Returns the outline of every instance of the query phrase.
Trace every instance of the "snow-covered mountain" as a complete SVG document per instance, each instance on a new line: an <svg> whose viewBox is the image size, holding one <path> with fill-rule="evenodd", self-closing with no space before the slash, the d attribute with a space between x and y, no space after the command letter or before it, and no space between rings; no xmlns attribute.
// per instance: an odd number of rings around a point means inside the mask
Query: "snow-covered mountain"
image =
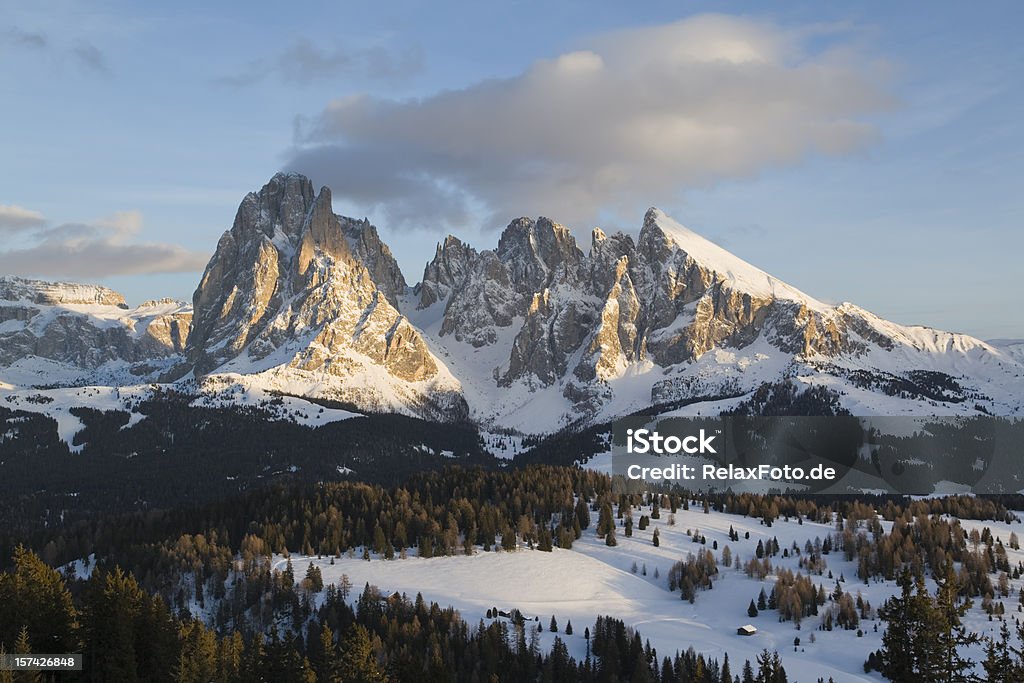
<svg viewBox="0 0 1024 683"><path fill-rule="evenodd" d="M637 237L594 229L585 254L568 228L544 217L516 219L502 232L496 249L479 251L451 236L439 245L419 284L409 289L396 261L371 224L333 214L328 188L316 193L308 178L280 173L241 202L233 227L223 235L194 295L190 328L188 306L167 303L125 311L122 297L101 287L39 284L10 278L0 281L2 347L0 377L15 394L35 384L127 383L132 374L109 372L112 362L148 378L159 368L161 380L191 390L221 392L230 387L341 400L365 409L403 412L440 420L467 418L487 427L542 434L574 422L591 422L654 406L717 413L764 384L787 380L803 385L828 385L855 414L1021 414L1024 410L1024 360L1014 344L995 345L964 335L893 324L851 304L828 305L780 281L689 230L655 208L647 212ZM59 363L63 371L47 381L46 362Z"/></svg>
<svg viewBox="0 0 1024 683"><path fill-rule="evenodd" d="M93 285L45 282L12 277L0 277L0 364L3 380L16 385L37 385L109 382L136 383L154 377L177 359L184 349L191 324L191 306L169 299L147 302L130 310L123 296L107 288Z"/></svg>
<svg viewBox="0 0 1024 683"><path fill-rule="evenodd" d="M325 187L316 195L308 178L279 174L258 192L245 196L232 228L223 235L195 293L193 326L186 349L186 370L196 376L231 374L262 386L341 399L374 410L409 411L435 418L464 417L467 411L457 382L435 358L422 336L396 308L407 286L394 258L368 222L339 217L332 212L330 190Z"/></svg>

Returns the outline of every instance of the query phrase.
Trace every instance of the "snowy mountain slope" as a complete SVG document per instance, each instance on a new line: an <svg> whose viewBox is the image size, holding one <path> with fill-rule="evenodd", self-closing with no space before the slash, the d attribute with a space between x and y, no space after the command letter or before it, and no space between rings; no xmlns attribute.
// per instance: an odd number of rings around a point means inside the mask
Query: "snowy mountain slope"
<svg viewBox="0 0 1024 683"><path fill-rule="evenodd" d="M435 353L460 365L452 369L462 382L472 414L479 422L528 431L542 431L581 421L604 420L656 404L709 399L751 391L763 384L785 378L807 385L824 384L849 397L849 407L872 414L969 414L982 408L996 414L1018 414L1022 409L1024 367L1017 356L968 336L890 323L850 303L830 306L776 279L689 230L656 209L648 211L638 240L620 233L610 236L595 228L589 253L582 254L568 230L546 219L512 221L495 251L477 252L452 236L441 243L415 291L420 299L403 299L403 311L417 321ZM951 387L945 393L930 391L934 381ZM495 393L505 397L499 403L486 398Z"/></svg>
<svg viewBox="0 0 1024 683"><path fill-rule="evenodd" d="M0 280L0 379L17 384L29 383L39 385L102 379L115 383L138 382L154 375L184 351L191 323L191 306L169 299L146 302L135 308L129 308L120 294L104 287L64 283L51 283L3 276Z"/></svg>
<svg viewBox="0 0 1024 683"><path fill-rule="evenodd" d="M514 219L502 233L495 248L479 251L452 236L439 244L418 285L410 289L389 248L370 223L333 214L328 187L316 194L308 178L280 173L242 201L232 227L222 236L194 294L193 307L163 300L128 310L116 292L88 285L49 284L4 277L0 282L0 380L14 388L53 385L130 385L159 378L184 390L227 391L234 388L326 398L351 403L365 410L401 412L437 420L470 419L488 429L544 434L571 424L599 422L653 406L658 410L687 403L710 412L725 397L747 394L765 384L788 380L802 386L824 385L835 391L846 408L861 414L1024 414L1024 345L1013 340L990 344L965 335L890 323L850 303L829 305L771 276L681 225L658 209L649 209L636 236L593 229L588 251L581 249L569 229L545 217Z"/></svg>
<svg viewBox="0 0 1024 683"><path fill-rule="evenodd" d="M1007 353L1019 361L1024 362L1024 339L997 339L987 342L992 346L1000 349Z"/></svg>

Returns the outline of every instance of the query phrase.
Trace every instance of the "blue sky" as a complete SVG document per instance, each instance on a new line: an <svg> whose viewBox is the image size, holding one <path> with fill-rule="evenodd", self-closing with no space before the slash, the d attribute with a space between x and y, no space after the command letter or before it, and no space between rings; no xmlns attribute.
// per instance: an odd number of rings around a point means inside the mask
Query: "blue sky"
<svg viewBox="0 0 1024 683"><path fill-rule="evenodd" d="M823 300L852 301L890 319L992 337L1024 337L1020 295L1024 170L1024 49L1017 33L1024 13L1019 3L677 3L444 3L410 2L286 6L276 3L0 2L0 270L47 278L102 282L121 290L133 303L161 295L189 299L201 269L245 193L257 189L278 169L300 170L332 188L337 212L374 219L414 283L437 241L451 231L480 248L492 247L501 228L517 215L547 215L571 226L586 249L591 226L636 231L647 206L655 205L749 261Z"/></svg>

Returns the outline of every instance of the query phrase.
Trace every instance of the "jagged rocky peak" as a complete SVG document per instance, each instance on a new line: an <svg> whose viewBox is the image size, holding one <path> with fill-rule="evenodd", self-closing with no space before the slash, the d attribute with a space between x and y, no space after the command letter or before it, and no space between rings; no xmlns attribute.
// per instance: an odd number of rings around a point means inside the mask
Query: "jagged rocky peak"
<svg viewBox="0 0 1024 683"><path fill-rule="evenodd" d="M198 374L208 372L240 352L265 325L282 304L305 287L305 280L317 281L324 273L309 271L317 255L324 254L341 261L352 259L349 243L332 211L330 190L325 187L316 195L309 179L297 174L277 173L259 192L247 194L240 205L232 228L222 236L194 294L194 317L188 355Z"/></svg>
<svg viewBox="0 0 1024 683"><path fill-rule="evenodd" d="M448 235L443 242L437 244L434 257L425 267L422 279L414 291L419 297L419 308L426 308L449 297L453 288L464 281L477 258L477 252L471 247L452 235Z"/></svg>
<svg viewBox="0 0 1024 683"><path fill-rule="evenodd" d="M373 279L392 305L398 306L398 297L406 292L408 285L398 264L389 247L381 239L376 228L365 218L361 220L339 216L340 223L353 254L369 271Z"/></svg>
<svg viewBox="0 0 1024 683"><path fill-rule="evenodd" d="M420 334L397 310L397 297L405 291L406 283L392 254L369 222L334 215L329 188L322 188L315 196L308 180L302 176L278 174L259 193L248 195L241 205L233 228L222 238L194 295L195 317L187 352L192 369L200 375L215 371L258 372L275 368L343 379L383 371L400 382L424 382L437 376L439 366ZM351 395L345 397L360 402L364 397Z"/></svg>
<svg viewBox="0 0 1024 683"><path fill-rule="evenodd" d="M601 228L595 227L592 231L591 248L586 261L589 274L588 280L592 293L598 296L608 293L616 281L620 280L628 269L636 264L636 248L632 237L620 231L608 236Z"/></svg>
<svg viewBox="0 0 1024 683"><path fill-rule="evenodd" d="M232 228L222 236L193 296L194 313L193 327L188 346L188 356L197 373L207 372L239 352L248 341L250 331L266 322L264 317L279 304L285 294L278 285L288 279L286 262L295 253L300 234L306 225L315 197L312 185L306 177L290 174L276 174L259 192L247 194L239 206Z"/></svg>
<svg viewBox="0 0 1024 683"><path fill-rule="evenodd" d="M353 260L352 250L341 226L339 218L333 213L330 188L324 186L318 195L314 198L305 222L302 227L295 264L297 275L304 277L310 274L310 268L319 257L326 256L336 261L344 262ZM314 273L309 284L319 284L322 273Z"/></svg>
<svg viewBox="0 0 1024 683"><path fill-rule="evenodd" d="M535 221L524 217L513 220L503 232L498 242L497 255L509 267L511 279L520 287L520 291L531 294L539 291L554 280L564 281L568 279L575 279L583 255L569 229L543 216Z"/></svg>
<svg viewBox="0 0 1024 683"><path fill-rule="evenodd" d="M314 188L310 180L304 176L292 173L277 173L257 192L247 194L239 207L231 233L236 239L250 237L256 233L261 233L272 239L278 229L283 235L293 238L297 237L305 222L307 213L315 198Z"/></svg>
<svg viewBox="0 0 1024 683"><path fill-rule="evenodd" d="M853 350L844 315L772 277L683 226L655 207L647 211L637 239L620 231L609 235L599 228L592 230L589 254L581 253L569 229L547 218L513 220L503 232L494 251L475 252L451 236L439 245L418 289L421 307L447 300L439 334L482 348L510 338L507 360L493 371L499 387L522 381L533 387L563 383L563 394L578 405L599 403L608 396L604 383L622 375L632 364L646 361L664 368L693 361L716 347L743 348L762 338L786 353L807 356Z"/></svg>

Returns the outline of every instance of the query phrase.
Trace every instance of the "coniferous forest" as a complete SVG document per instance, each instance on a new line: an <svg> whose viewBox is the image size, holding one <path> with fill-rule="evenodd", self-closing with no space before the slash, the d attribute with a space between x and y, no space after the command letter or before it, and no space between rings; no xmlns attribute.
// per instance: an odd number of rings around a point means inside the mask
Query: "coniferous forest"
<svg viewBox="0 0 1024 683"><path fill-rule="evenodd" d="M55 680L136 681L507 681L642 681L775 682L788 680L784 653L766 650L749 662L708 656L681 643L673 652L658 652L641 633L610 613L592 623L563 626L550 647L538 646L539 618L495 608L484 621L467 622L453 609L415 594L385 594L372 584L327 583L315 565L272 564L272 558L365 556L388 560L414 553L422 558L571 547L587 532L614 546L618 535L643 531L652 522L691 508L754 520L769 531L782 519L830 525L834 532L801 548L761 542L739 567L751 577L775 576L774 588L751 598L748 619L765 612L795 624L814 615L826 630L865 628L869 618L885 631L881 649L869 653L863 667L897 681L975 680L977 670L993 681L1022 680L1021 626L1004 621L1007 577L1019 579L1024 566L1010 563L1006 548L1019 542L965 529L958 520L1011 521L1024 502L1019 496L912 499L895 496L834 497L691 492L667 488L635 494L616 493L609 476L565 462L574 449L593 449L598 433L563 434L556 464L542 464L553 444L538 444L529 457L501 464L483 450L479 434L467 427L441 428L405 418L359 418L313 430L246 411L194 408L170 402L143 407L151 417L127 429L117 413L84 412L83 452L71 452L44 417L6 413L19 423L18 435L0 443L5 472L0 554L0 645L5 653L83 653L84 672L46 675ZM695 550L660 577L675 598L699 603L733 561L728 547L716 557L699 531L691 532ZM829 594L814 586L836 554L857 565L854 581L897 581L901 593L874 607L837 582ZM998 638L969 632L960 618L975 602L1003 623ZM572 657L565 643L573 628L586 639L586 655ZM43 463L54 469L34 491L24 483ZM782 556L801 558L797 572L771 566ZM962 653L970 645L983 647L985 661L971 661ZM180 437L200 420L194 439Z"/></svg>

